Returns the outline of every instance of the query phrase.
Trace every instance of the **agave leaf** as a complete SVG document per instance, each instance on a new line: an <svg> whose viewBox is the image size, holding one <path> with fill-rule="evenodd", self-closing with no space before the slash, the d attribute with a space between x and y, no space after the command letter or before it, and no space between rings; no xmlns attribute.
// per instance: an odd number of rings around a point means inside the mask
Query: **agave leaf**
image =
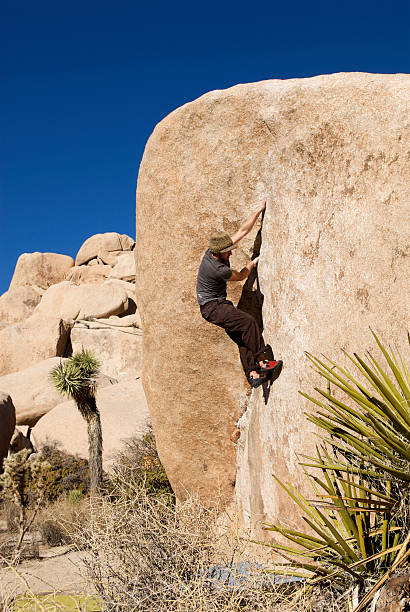
<svg viewBox="0 0 410 612"><path fill-rule="evenodd" d="M394 362L391 358L389 352L385 348L375 333L371 330L370 330L384 356L390 367L407 401L408 405L410 405L410 389L405 378L399 368L397 368Z"/></svg>

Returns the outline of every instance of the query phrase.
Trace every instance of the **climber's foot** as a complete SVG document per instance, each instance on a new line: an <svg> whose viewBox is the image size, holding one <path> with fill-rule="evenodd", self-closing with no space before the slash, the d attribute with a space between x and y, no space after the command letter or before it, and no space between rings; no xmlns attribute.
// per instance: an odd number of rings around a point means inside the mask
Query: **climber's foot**
<svg viewBox="0 0 410 612"><path fill-rule="evenodd" d="M277 361L271 360L261 360L259 363L260 367L260 371L263 373L273 373L277 371L282 369L283 363L281 360Z"/></svg>
<svg viewBox="0 0 410 612"><path fill-rule="evenodd" d="M282 370L283 364L283 360L275 361L269 361L265 360L262 362L260 362L260 371L268 378L271 383L275 381L279 376Z"/></svg>
<svg viewBox="0 0 410 612"><path fill-rule="evenodd" d="M264 374L260 374L255 371L254 371L250 373L249 380L252 388L256 388L263 384L263 383L267 381L267 376Z"/></svg>

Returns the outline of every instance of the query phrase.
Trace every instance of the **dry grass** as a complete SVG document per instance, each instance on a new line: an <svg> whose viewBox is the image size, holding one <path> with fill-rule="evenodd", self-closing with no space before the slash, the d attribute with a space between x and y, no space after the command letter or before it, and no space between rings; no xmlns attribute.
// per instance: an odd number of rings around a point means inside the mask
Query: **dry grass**
<svg viewBox="0 0 410 612"><path fill-rule="evenodd" d="M287 612L291 610L314 610L306 600L293 601L299 584L275 584L273 575L266 569L244 556L239 537L223 543L216 533L215 527L220 511L217 505L206 509L194 496L174 506L166 496L161 497L149 495L144 487L130 488L129 482L117 481L113 498L101 497L91 500L91 521L76 536L78 542L89 549L85 562L85 569L93 590L101 597L107 611L170 612L264 611ZM327 598L326 612L332 611L332 602Z"/></svg>

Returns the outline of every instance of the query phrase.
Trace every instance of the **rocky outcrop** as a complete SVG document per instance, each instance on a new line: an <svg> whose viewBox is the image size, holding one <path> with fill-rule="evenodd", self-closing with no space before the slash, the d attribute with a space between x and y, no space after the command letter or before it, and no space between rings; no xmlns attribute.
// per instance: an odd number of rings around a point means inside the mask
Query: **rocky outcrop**
<svg viewBox="0 0 410 612"><path fill-rule="evenodd" d="M149 414L141 381L133 379L121 382L100 390L97 394L97 405L100 411L103 436L103 453L104 469L108 468L116 451L121 447L121 440L136 435L141 435L145 432ZM61 448L72 454L77 454L83 457L88 457L88 448L87 429L86 425L73 401L66 401L58 406L41 419L33 430L32 435L33 442L36 448L50 442L58 442Z"/></svg>
<svg viewBox="0 0 410 612"><path fill-rule="evenodd" d="M9 394L0 391L0 474L3 469L3 460L8 454L10 441L14 432L16 422L14 405Z"/></svg>
<svg viewBox="0 0 410 612"><path fill-rule="evenodd" d="M53 253L43 253L35 252L33 253L24 253L19 258L10 285L10 289L20 286L34 286L44 290L54 284L64 280L69 270L74 264L74 260L70 257L65 255Z"/></svg>
<svg viewBox="0 0 410 612"><path fill-rule="evenodd" d="M97 234L92 236L85 241L78 252L75 261L75 265L78 266L89 263L92 259L100 259L102 263L111 265L115 263L118 256L125 251L131 251L134 247L135 241L127 235L110 232L111 233Z"/></svg>
<svg viewBox="0 0 410 612"><path fill-rule="evenodd" d="M9 325L22 321L30 316L41 299L41 294L38 289L30 286L17 286L10 289L0 296L0 329Z"/></svg>
<svg viewBox="0 0 410 612"><path fill-rule="evenodd" d="M406 257L408 246L407 208L409 199L408 160L410 78L405 75L373 75L356 73L240 85L224 91L211 92L171 113L156 127L147 144L139 173L137 194L136 287L143 328L143 382L149 404L161 459L179 498L187 491L199 490L206 500L221 493L231 499L235 489L242 523L286 516L289 526L297 518L291 502L274 482L271 472L299 487L303 482L295 452L311 451L314 439L303 413L307 406L298 394L298 389L311 390L318 380L308 365L303 351L340 357L340 348L364 351L372 346L369 324L388 341L397 339L408 323ZM196 273L210 234L218 229L233 233L254 208L258 199L268 197L262 229L257 281L245 285L242 302L244 309L254 309L263 321L265 337L286 365L267 398L260 388L250 394L239 364L237 349L223 331L202 321L195 297ZM256 247L256 229L241 242L232 259L233 268L241 268ZM241 298L241 287L232 283L229 294L235 303ZM238 445L237 421L244 412Z"/></svg>

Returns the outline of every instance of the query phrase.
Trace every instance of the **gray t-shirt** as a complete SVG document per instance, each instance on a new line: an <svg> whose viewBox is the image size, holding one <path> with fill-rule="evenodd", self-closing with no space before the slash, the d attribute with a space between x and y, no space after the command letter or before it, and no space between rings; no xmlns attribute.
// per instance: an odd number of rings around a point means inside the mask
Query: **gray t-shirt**
<svg viewBox="0 0 410 612"><path fill-rule="evenodd" d="M221 262L213 257L209 248L204 255L199 268L198 272L196 289L197 293L197 299L200 307L210 301L220 298L226 298L226 282L231 276L231 270L228 261L226 264Z"/></svg>

